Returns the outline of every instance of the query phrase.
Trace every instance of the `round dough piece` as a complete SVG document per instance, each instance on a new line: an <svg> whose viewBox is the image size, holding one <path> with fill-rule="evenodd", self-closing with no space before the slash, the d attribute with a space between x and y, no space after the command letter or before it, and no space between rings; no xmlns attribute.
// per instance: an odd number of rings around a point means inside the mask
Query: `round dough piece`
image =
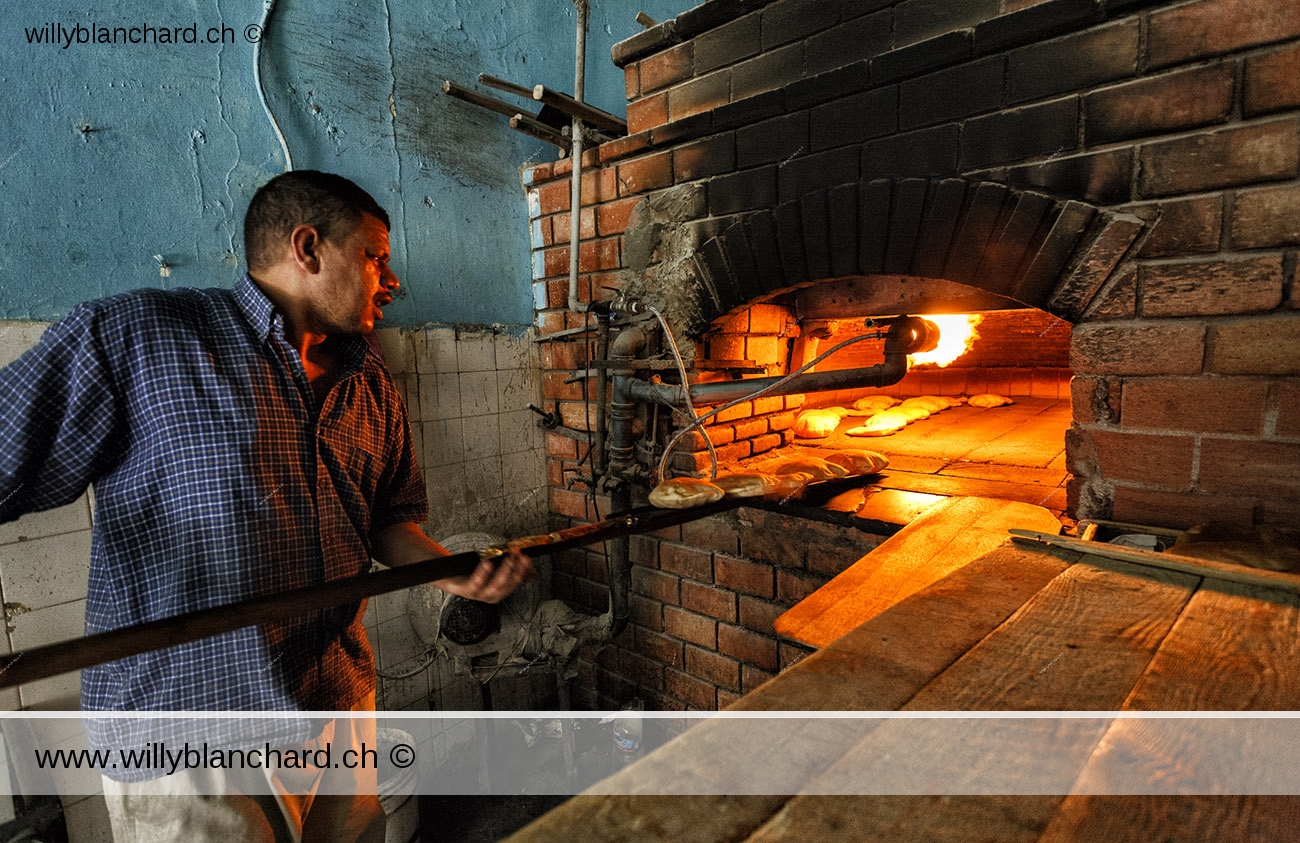
<svg viewBox="0 0 1300 843"><path fill-rule="evenodd" d="M988 393L983 393L970 396L968 403L972 406L980 408L993 408L1014 403L1012 399L1004 395Z"/></svg>
<svg viewBox="0 0 1300 843"><path fill-rule="evenodd" d="M813 482L816 478L805 472L796 472L788 474L776 475L777 484L768 497L783 498L796 497L803 492L808 483Z"/></svg>
<svg viewBox="0 0 1300 843"><path fill-rule="evenodd" d="M802 438L824 438L834 432L840 421L840 416L834 412L827 410L813 409L802 412L796 419L793 428L795 436Z"/></svg>
<svg viewBox="0 0 1300 843"><path fill-rule="evenodd" d="M913 404L909 405L905 402L894 409L886 412L896 413L904 416L910 421L922 420L927 418L932 414L925 407L918 404Z"/></svg>
<svg viewBox="0 0 1300 843"><path fill-rule="evenodd" d="M899 401L893 397L882 395L871 395L856 400L853 405L855 409L864 410L881 411L897 405Z"/></svg>
<svg viewBox="0 0 1300 843"><path fill-rule="evenodd" d="M876 414L870 418L862 425L848 430L847 434L851 436L881 436L893 434L904 427L911 420L904 414L891 409Z"/></svg>
<svg viewBox="0 0 1300 843"><path fill-rule="evenodd" d="M687 509L720 500L725 494L724 490L710 481L686 477L667 479L655 487L649 494L649 503L657 508L678 509Z"/></svg>

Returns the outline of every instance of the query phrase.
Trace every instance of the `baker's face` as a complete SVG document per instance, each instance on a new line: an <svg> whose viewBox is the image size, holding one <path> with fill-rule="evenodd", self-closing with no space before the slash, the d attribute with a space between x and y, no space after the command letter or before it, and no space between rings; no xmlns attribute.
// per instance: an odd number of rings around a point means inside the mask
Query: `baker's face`
<svg viewBox="0 0 1300 843"><path fill-rule="evenodd" d="M383 317L382 308L392 302L392 294L401 284L387 264L390 256L388 230L382 221L370 214L363 214L355 228L345 236L323 241L320 247L321 271L314 300L314 311L320 329L329 334L357 334L370 332Z"/></svg>

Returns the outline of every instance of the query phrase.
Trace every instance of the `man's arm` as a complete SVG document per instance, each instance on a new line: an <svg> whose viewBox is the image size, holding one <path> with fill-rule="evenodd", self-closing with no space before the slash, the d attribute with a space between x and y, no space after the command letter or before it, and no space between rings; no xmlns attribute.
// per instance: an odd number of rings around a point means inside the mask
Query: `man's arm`
<svg viewBox="0 0 1300 843"><path fill-rule="evenodd" d="M497 603L509 595L524 581L536 577L531 561L517 550L513 550L496 562L485 560L469 575L432 581L435 586L449 593L486 603ZM447 550L423 533L417 525L411 522L401 522L379 530L372 535L372 556L382 564L392 567L423 561L439 556L449 555Z"/></svg>

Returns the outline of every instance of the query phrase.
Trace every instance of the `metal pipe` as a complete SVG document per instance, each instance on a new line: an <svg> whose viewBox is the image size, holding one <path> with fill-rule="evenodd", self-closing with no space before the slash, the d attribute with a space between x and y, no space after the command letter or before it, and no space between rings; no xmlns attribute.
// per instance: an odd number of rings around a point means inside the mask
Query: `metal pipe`
<svg viewBox="0 0 1300 843"><path fill-rule="evenodd" d="M581 189L583 138L582 120L574 115L571 125L571 159L572 163L570 201L570 250L568 306L571 311L578 312L585 310L586 306L579 300L578 281L580 241ZM574 99L580 103L584 99L586 37L589 9L589 0L575 0L577 15L575 55L575 72Z"/></svg>
<svg viewBox="0 0 1300 843"><path fill-rule="evenodd" d="M608 370L602 365L597 371L596 402L596 417L593 438L591 466L594 478L598 483L605 472L606 462L605 448L606 444L606 403L608 387ZM597 322L596 359L603 362L609 354L609 332L611 317L608 312L596 312Z"/></svg>
<svg viewBox="0 0 1300 843"><path fill-rule="evenodd" d="M631 508L631 484L626 476L634 466L634 432L635 402L628 397L625 385L635 380L634 360L643 353L649 343L649 335L641 327L629 327L620 331L611 344L608 360L616 366L610 372L613 382L613 394L610 400L610 420L609 455L606 467L611 479L610 490L612 512L617 513ZM631 575L630 536L612 538L608 545L607 560L611 641L625 629L630 619L629 600Z"/></svg>

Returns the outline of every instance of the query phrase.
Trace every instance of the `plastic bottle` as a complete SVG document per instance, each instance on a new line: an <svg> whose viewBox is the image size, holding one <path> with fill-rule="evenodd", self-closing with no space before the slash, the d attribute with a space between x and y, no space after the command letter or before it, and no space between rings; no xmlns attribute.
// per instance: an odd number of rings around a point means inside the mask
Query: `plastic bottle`
<svg viewBox="0 0 1300 843"><path fill-rule="evenodd" d="M633 762L640 756L642 743L642 719L641 714L644 710L644 703L639 699L634 699L623 708L613 719L613 747L612 751L615 767L624 766Z"/></svg>

